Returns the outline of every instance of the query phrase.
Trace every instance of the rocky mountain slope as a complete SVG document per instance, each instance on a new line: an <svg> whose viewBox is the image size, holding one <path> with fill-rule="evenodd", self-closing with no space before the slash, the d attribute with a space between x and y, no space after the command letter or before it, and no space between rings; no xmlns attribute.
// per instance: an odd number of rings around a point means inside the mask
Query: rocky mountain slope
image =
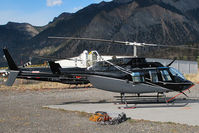
<svg viewBox="0 0 199 133"><path fill-rule="evenodd" d="M10 49L14 54L15 55L19 54L19 53L23 52L25 45L27 41L35 36L40 32L38 31L42 31L42 28L40 27L35 27L27 23L19 23L9 22L5 25L1 25L0 28L0 47L2 48L6 47ZM0 56L0 62L4 62L5 60L2 58L3 54L1 49ZM20 57L19 55L16 57Z"/></svg>
<svg viewBox="0 0 199 133"><path fill-rule="evenodd" d="M0 28L0 40L2 44L3 42L5 46L8 45L8 46L13 45L14 47L15 43L23 43L23 41L30 39L38 34L39 32L36 27L33 27L32 25L25 23L17 23L9 22L5 25L1 25Z"/></svg>
<svg viewBox="0 0 199 133"><path fill-rule="evenodd" d="M57 40L53 39L48 39L48 36L65 36L88 37L108 39L127 41L132 41L150 43L173 45L181 45L197 43L199 40L199 0L193 0L189 1L185 0L123 0L114 0L111 2L102 2L98 4L93 4L73 14L67 13L62 14L47 25L44 30L40 32L37 30L30 30L33 32L26 34L22 34L22 38L24 49L22 49L23 53L27 55L34 54L43 56L50 55L58 57L66 57L78 55L80 53L85 49L91 50L96 49L102 54L115 54L128 55L132 54L132 48L115 44L107 44L98 42L82 41ZM164 57L169 55L166 54L176 54L184 56L184 51L173 50L173 53L164 50L157 52L155 48L145 48L139 52L140 56L152 55L163 56L160 54L165 53ZM198 53L197 52L193 52L194 56Z"/></svg>

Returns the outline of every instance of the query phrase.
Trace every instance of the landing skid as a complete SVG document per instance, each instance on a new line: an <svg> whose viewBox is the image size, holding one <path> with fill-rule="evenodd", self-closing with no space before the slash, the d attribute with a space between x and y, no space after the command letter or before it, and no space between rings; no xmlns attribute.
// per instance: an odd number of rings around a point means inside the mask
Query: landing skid
<svg viewBox="0 0 199 133"><path fill-rule="evenodd" d="M144 95L142 96L139 94L137 94L137 96L125 96L125 93L121 93L120 99L117 99L121 101L114 104L119 105L125 105L125 107L118 107L118 109L135 109L137 104L141 104L146 103L144 104L148 103L150 104L152 103L148 101L146 102L139 102L140 100L140 98L145 97L143 98L150 97L154 97L155 96L149 96ZM151 102L154 103L166 103L168 105L170 103L174 103L175 99L173 99L169 101L168 101L166 96L165 93L157 93L157 96L156 95L155 97L157 97L156 101L157 102ZM135 102L131 102L133 103L127 102L127 101L126 97L129 98L133 97L137 97L137 101ZM129 106L129 104L134 104L134 106ZM161 100L163 100L164 98L164 101L161 102ZM127 100L131 100L133 99L129 99ZM162 99L160 99L161 96Z"/></svg>
<svg viewBox="0 0 199 133"><path fill-rule="evenodd" d="M128 104L126 100L125 93L121 93L121 103L125 104L125 107L118 107L118 109L135 109L137 107L134 106L130 106L132 107L128 106Z"/></svg>

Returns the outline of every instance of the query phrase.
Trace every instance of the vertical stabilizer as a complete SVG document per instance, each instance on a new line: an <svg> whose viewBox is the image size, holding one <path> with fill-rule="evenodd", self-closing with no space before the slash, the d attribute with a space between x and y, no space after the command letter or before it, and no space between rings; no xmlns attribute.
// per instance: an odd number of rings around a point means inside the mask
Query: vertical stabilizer
<svg viewBox="0 0 199 133"><path fill-rule="evenodd" d="M59 68L61 68L61 67L59 63L55 63L54 61L49 61L48 64L49 62L50 68L53 74L60 74L60 72Z"/></svg>
<svg viewBox="0 0 199 133"><path fill-rule="evenodd" d="M7 49L3 49L3 51L5 55L8 65L10 70L18 70L18 68L11 56Z"/></svg>

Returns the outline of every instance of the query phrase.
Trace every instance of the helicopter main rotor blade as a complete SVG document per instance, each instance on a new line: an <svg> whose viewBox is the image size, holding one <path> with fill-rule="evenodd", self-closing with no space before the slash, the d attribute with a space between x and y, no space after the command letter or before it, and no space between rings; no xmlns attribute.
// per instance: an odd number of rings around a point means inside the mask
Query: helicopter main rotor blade
<svg viewBox="0 0 199 133"><path fill-rule="evenodd" d="M86 38L72 37L54 37L52 36L47 38L52 39L58 39L73 40L80 40L95 41L104 42L111 43L115 43L128 45L143 46L145 45L150 46L159 46L156 44L148 44L142 43L132 42L124 41L110 40L102 39L90 38Z"/></svg>
<svg viewBox="0 0 199 133"><path fill-rule="evenodd" d="M30 56L33 58L45 59L50 60L60 60L65 58L58 58L52 57L40 56Z"/></svg>
<svg viewBox="0 0 199 133"><path fill-rule="evenodd" d="M157 45L157 47L161 47L174 48L181 48L186 49L199 50L199 48L195 48L189 47L182 45L183 46L177 45Z"/></svg>
<svg viewBox="0 0 199 133"><path fill-rule="evenodd" d="M49 37L47 38L54 39L60 39L73 40L81 40L94 41L106 42L113 43L117 43L126 44L126 42L120 41L111 40L99 39L89 38L85 38L71 37Z"/></svg>
<svg viewBox="0 0 199 133"><path fill-rule="evenodd" d="M39 56L31 56L34 58L45 59L53 61L60 60L67 60L78 61L82 61L84 60L78 59L64 58L57 58L53 57Z"/></svg>
<svg viewBox="0 0 199 133"><path fill-rule="evenodd" d="M152 44L140 43L134 42L122 41L112 40L100 39L92 38L88 38L72 37L56 37L52 36L47 38L54 39L58 39L73 40L80 40L95 41L104 42L111 43L115 43L128 45L137 46L148 46L159 47L163 47L178 48L182 48L195 50L199 50L199 48L195 48L189 47L182 45L184 46L174 45L168 45Z"/></svg>

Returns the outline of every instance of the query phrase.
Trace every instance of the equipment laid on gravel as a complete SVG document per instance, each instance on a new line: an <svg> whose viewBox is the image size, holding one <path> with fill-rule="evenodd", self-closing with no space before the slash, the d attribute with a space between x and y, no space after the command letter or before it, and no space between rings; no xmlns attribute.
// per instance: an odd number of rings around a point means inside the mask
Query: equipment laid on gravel
<svg viewBox="0 0 199 133"><path fill-rule="evenodd" d="M107 112L99 111L95 112L92 116L90 116L89 120L92 121L99 123L97 124L106 125L113 125L121 123L127 120L126 115L126 114L122 112L123 113L118 113L117 114L115 113L114 115L116 116L112 117L109 115L114 114L113 113L108 114Z"/></svg>

